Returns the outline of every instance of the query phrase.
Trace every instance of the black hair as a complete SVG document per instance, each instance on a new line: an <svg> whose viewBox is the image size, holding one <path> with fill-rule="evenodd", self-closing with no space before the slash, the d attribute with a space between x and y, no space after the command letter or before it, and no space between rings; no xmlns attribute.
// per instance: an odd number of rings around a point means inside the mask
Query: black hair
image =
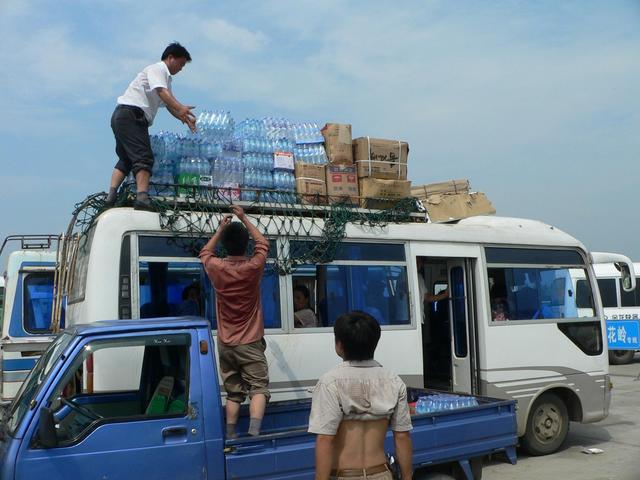
<svg viewBox="0 0 640 480"><path fill-rule="evenodd" d="M199 295L199 285L198 285L194 283L188 285L183 289L182 294L182 300L187 300L189 293L193 290L195 290Z"/></svg>
<svg viewBox="0 0 640 480"><path fill-rule="evenodd" d="M343 349L344 360L367 360L372 359L379 340L381 335L381 329L374 317L367 313L359 311L354 311L344 314L338 317L334 326L334 333L336 342L340 342Z"/></svg>
<svg viewBox="0 0 640 480"><path fill-rule="evenodd" d="M304 285L300 284L295 286L294 286L293 290L294 292L298 291L303 294L303 296L307 299L311 298L310 297L310 292L308 288Z"/></svg>
<svg viewBox="0 0 640 480"><path fill-rule="evenodd" d="M245 226L239 222L232 222L223 230L221 239L222 245L228 254L233 256L244 255L246 252L249 240L249 235Z"/></svg>
<svg viewBox="0 0 640 480"><path fill-rule="evenodd" d="M187 49L177 42L173 42L166 47L161 57L161 60L165 60L167 58L171 55L177 58L186 58L187 62L191 62L192 59Z"/></svg>

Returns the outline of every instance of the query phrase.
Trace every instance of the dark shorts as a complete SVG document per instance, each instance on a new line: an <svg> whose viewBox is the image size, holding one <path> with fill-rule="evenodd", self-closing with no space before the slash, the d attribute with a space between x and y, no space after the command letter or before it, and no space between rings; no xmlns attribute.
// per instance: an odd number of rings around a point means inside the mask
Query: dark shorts
<svg viewBox="0 0 640 480"><path fill-rule="evenodd" d="M151 147L148 129L148 123L143 110L137 107L122 105L118 105L114 111L111 120L111 125L116 141L116 152L119 159L114 167L127 175L131 172L136 175L138 171L144 170L151 172L154 163L154 159Z"/></svg>
<svg viewBox="0 0 640 480"><path fill-rule="evenodd" d="M244 401L248 394L250 398L256 394L264 394L269 400L270 396L268 389L268 366L265 355L266 345L265 339L261 340L249 344L230 346L217 341L219 357L220 370L228 400L240 403Z"/></svg>

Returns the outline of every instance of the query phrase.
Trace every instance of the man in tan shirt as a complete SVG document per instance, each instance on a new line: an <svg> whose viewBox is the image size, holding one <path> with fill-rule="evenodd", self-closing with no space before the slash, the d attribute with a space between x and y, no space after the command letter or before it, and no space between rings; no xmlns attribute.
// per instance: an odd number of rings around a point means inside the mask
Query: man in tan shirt
<svg viewBox="0 0 640 480"><path fill-rule="evenodd" d="M393 431L396 455L403 479L412 479L412 444L410 434L412 427L407 400L406 387L398 376L383 367L372 358L381 334L380 326L372 316L363 312L351 312L337 318L334 328L336 353L345 361L322 376L314 389L309 424L309 432L317 434L316 447L316 480L343 479L391 480L392 476L386 461L384 442L388 428Z"/></svg>
<svg viewBox="0 0 640 480"><path fill-rule="evenodd" d="M269 242L247 218L242 208L234 205L231 210L241 222L231 222L231 214L224 217L217 231L201 251L199 256L207 274L213 285L216 295L217 341L221 374L227 395L226 410L226 429L228 438L235 438L240 407L248 394L250 398L250 418L249 435L258 435L269 395L268 386L268 367L265 355L264 325L261 301L260 286L269 248ZM225 258L217 257L215 251L219 240L228 254ZM255 243L253 257L245 256L250 236Z"/></svg>

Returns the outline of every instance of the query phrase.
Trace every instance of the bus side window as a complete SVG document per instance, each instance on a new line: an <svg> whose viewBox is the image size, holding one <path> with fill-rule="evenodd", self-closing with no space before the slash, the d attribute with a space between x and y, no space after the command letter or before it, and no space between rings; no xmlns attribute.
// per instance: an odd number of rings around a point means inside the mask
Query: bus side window
<svg viewBox="0 0 640 480"><path fill-rule="evenodd" d="M636 287L633 291L629 292L624 291L624 290L620 284L621 300L621 307L631 307L640 306L640 278L636 278Z"/></svg>

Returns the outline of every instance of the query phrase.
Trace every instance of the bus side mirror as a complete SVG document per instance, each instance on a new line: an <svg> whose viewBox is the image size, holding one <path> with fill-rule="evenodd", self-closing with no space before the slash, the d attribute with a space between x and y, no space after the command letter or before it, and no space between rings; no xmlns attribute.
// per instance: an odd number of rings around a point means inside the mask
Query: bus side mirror
<svg viewBox="0 0 640 480"><path fill-rule="evenodd" d="M52 410L43 406L39 413L39 426L37 438L40 445L45 448L54 448L58 446L58 440L55 427L55 422Z"/></svg>
<svg viewBox="0 0 640 480"><path fill-rule="evenodd" d="M632 292L635 288L635 280L634 276L632 276L630 272L629 265L625 263L621 262L617 262L613 265L620 271L621 275L621 281L622 287L625 292Z"/></svg>

